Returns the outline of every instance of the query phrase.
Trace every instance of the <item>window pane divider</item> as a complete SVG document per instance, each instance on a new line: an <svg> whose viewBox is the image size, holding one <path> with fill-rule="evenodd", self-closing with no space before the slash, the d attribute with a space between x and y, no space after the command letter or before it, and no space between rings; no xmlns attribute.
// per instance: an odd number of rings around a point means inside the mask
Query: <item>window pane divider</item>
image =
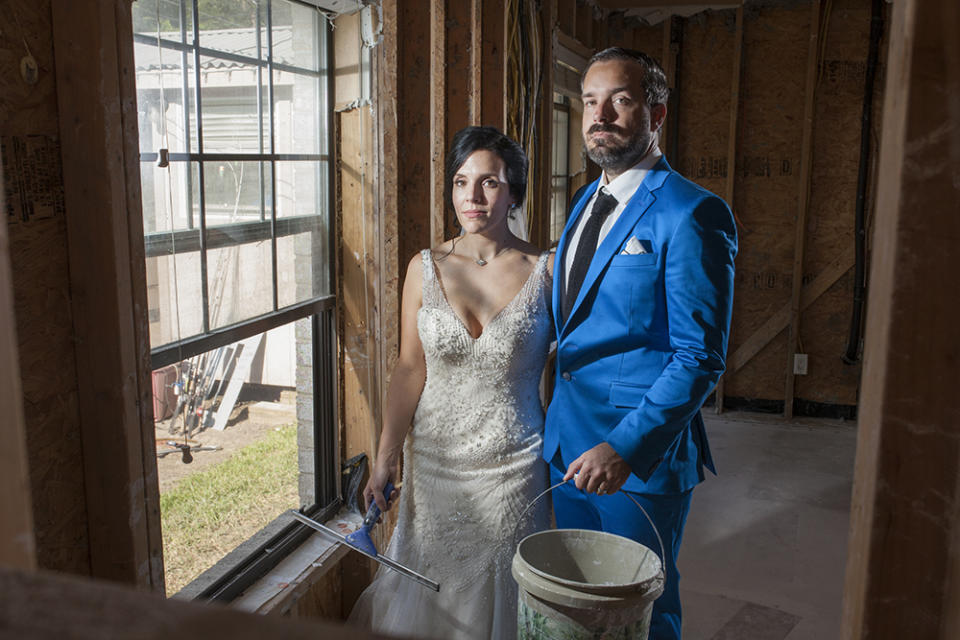
<svg viewBox="0 0 960 640"><path fill-rule="evenodd" d="M200 354L253 336L300 319L332 309L336 306L335 296L327 295L286 307L278 311L271 311L254 318L161 346L151 350L151 369L156 370Z"/></svg>

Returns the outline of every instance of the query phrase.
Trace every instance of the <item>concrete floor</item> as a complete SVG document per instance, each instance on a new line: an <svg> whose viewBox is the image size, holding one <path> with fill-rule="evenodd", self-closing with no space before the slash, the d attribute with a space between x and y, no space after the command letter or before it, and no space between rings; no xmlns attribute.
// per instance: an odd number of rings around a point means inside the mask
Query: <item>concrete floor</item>
<svg viewBox="0 0 960 640"><path fill-rule="evenodd" d="M845 564L856 435L854 422L801 418L788 422L781 417L752 413L726 413L717 417L709 407L703 414L719 476L708 475L707 480L695 489L679 558L681 596L684 608L683 633L684 640L820 640L838 637Z"/></svg>

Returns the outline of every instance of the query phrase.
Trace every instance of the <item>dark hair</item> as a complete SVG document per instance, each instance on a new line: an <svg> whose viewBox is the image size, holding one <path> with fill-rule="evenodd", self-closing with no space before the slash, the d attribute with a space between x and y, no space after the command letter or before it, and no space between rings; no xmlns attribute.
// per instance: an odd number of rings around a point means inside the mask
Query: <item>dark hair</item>
<svg viewBox="0 0 960 640"><path fill-rule="evenodd" d="M639 63L644 70L642 85L648 106L652 107L657 104L666 104L669 96L669 90L665 74L658 62L650 56L640 51L618 47L611 47L598 52L591 57L586 66L581 77L581 87L588 71L594 63L615 60L620 60Z"/></svg>
<svg viewBox="0 0 960 640"><path fill-rule="evenodd" d="M521 205L525 196L527 184L528 158L519 144L493 126L471 126L460 130L455 134L446 157L444 194L446 203L452 208L452 186L453 178L472 153L481 150L493 151L504 163L506 176L510 192L516 201L517 206Z"/></svg>

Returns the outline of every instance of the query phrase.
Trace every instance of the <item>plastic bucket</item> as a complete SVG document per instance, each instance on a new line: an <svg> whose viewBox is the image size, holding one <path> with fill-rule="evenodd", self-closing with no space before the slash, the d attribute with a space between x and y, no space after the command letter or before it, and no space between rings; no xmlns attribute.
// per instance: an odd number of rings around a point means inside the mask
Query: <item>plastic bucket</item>
<svg viewBox="0 0 960 640"><path fill-rule="evenodd" d="M604 532L578 529L559 529L538 532L525 537L517 546L511 569L518 586L518 640L647 639L653 605L664 589L664 574L661 560L653 550L628 538Z"/></svg>

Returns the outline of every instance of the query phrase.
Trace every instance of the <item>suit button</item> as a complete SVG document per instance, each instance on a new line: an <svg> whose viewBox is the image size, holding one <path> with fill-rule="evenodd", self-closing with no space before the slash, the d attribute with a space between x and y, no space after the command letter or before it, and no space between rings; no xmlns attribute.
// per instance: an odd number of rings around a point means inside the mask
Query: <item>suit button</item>
<svg viewBox="0 0 960 640"><path fill-rule="evenodd" d="M570 381L572 377L570 373L565 371L561 374L562 379L566 381Z"/></svg>

